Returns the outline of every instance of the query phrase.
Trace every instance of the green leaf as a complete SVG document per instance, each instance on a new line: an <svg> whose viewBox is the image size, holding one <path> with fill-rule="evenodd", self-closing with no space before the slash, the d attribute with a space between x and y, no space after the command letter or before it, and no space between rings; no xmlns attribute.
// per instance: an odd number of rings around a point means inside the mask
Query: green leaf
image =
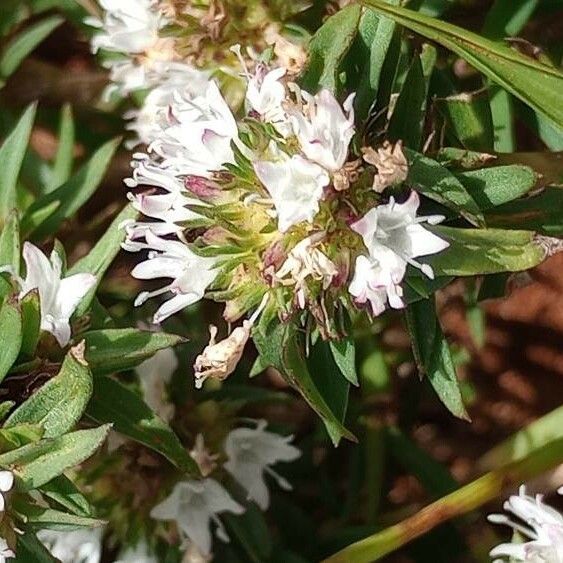
<svg viewBox="0 0 563 563"><path fill-rule="evenodd" d="M47 548L39 540L36 535L29 531L27 531L24 535L18 536L17 550L17 563L60 563L60 560L51 555Z"/></svg>
<svg viewBox="0 0 563 563"><path fill-rule="evenodd" d="M514 101L511 95L505 90L494 83L490 83L489 90L491 115L493 124L494 136L494 147L497 152L514 152L516 149L516 137L514 119Z"/></svg>
<svg viewBox="0 0 563 563"><path fill-rule="evenodd" d="M116 431L148 447L164 456L172 463L187 474L193 477L199 476L198 467L169 426L153 413L139 395L108 376L96 377L93 396L87 410L87 415L98 423L107 422L112 422Z"/></svg>
<svg viewBox="0 0 563 563"><path fill-rule="evenodd" d="M459 141L464 148L479 151L492 151L494 146L494 139L493 124L489 99L485 90L473 93L466 93L435 99L435 105L444 117L448 128Z"/></svg>
<svg viewBox="0 0 563 563"><path fill-rule="evenodd" d="M41 426L32 424L25 423L11 428L0 428L0 451L9 451L40 440L43 436L44 431Z"/></svg>
<svg viewBox="0 0 563 563"><path fill-rule="evenodd" d="M318 30L312 38L309 47L309 56L308 63L300 79L301 86L310 93L314 93L321 88L326 88L334 93L338 92L340 65L351 46L357 33L361 12L360 5L350 5L339 11L328 19Z"/></svg>
<svg viewBox="0 0 563 563"><path fill-rule="evenodd" d="M406 9L390 5L383 0L362 0L363 4L376 10L393 19L398 23L436 42L453 51L502 87L532 107L548 116L559 126L563 126L563 105L560 98L563 87L563 75L559 69L541 63L514 50L509 47L482 37L477 34L443 21L437 20Z"/></svg>
<svg viewBox="0 0 563 563"><path fill-rule="evenodd" d="M0 149L0 169L2 172L0 175L0 220L6 220L8 215L16 205L16 187L18 178L28 143L36 111L36 105L32 104L26 110L16 125L5 139Z"/></svg>
<svg viewBox="0 0 563 563"><path fill-rule="evenodd" d="M22 221L22 230L28 234L33 232L36 238L41 239L55 232L64 219L71 218L91 196L102 180L121 139L115 139L108 142L98 149L86 164L67 182L58 188L40 198L32 204L25 214ZM46 217L41 217L41 222L37 221L39 217L47 207L54 207L53 211Z"/></svg>
<svg viewBox="0 0 563 563"><path fill-rule="evenodd" d="M41 424L45 429L44 438L57 437L72 429L80 419L92 394L92 375L88 366L83 357L84 349L83 344L70 349L65 358L58 374L46 383L13 412L5 423L5 427L10 427L24 422L29 423Z"/></svg>
<svg viewBox="0 0 563 563"><path fill-rule="evenodd" d="M102 444L111 428L111 424L107 424L101 427L85 430L80 430L55 438L48 438L40 441L0 455L0 466L11 470L16 477L17 489L27 491L38 488L60 475L67 469L85 461Z"/></svg>
<svg viewBox="0 0 563 563"><path fill-rule="evenodd" d="M49 180L45 188L45 193L49 193L63 184L70 178L74 157L75 128L70 104L65 104L62 109L58 134L58 146Z"/></svg>
<svg viewBox="0 0 563 563"><path fill-rule="evenodd" d="M253 332L253 340L260 354L266 363L275 367L289 384L301 393L303 397L313 409L321 417L334 444L337 445L343 436L355 442L355 436L343 426L341 421L330 408L311 375L307 367L302 348L303 344L294 324L275 323L266 333L256 328Z"/></svg>
<svg viewBox="0 0 563 563"><path fill-rule="evenodd" d="M39 291L35 288L25 295L21 300L22 322L22 340L20 352L23 356L34 357L41 333L41 317Z"/></svg>
<svg viewBox="0 0 563 563"><path fill-rule="evenodd" d="M437 275L468 276L479 274L487 274L527 270L537 265L545 259L546 252L534 233L529 231L492 229L460 229L440 226L432 228L436 234L449 242L450 246L440 253L427 258Z"/></svg>
<svg viewBox="0 0 563 563"><path fill-rule="evenodd" d="M104 234L86 256L82 258L69 269L67 275L73 275L79 273L89 273L96 276L97 283L86 295L81 302L74 314L77 318L83 315L88 309L94 297L96 290L104 275L118 253L121 249L121 244L125 239L126 234L124 229L120 227L124 221L135 219L137 216L137 212L130 203L118 214Z"/></svg>
<svg viewBox="0 0 563 563"><path fill-rule="evenodd" d="M0 326L2 330L3 337L2 346L0 346L0 381L2 381L16 360L20 351L22 340L22 314L20 305L16 296L8 296L4 301L0 309Z"/></svg>
<svg viewBox="0 0 563 563"><path fill-rule="evenodd" d="M46 529L60 531L71 531L86 528L93 528L102 526L107 523L102 520L67 513L57 510L36 505L27 505L24 512L22 512L26 522L26 528L33 530L37 530Z"/></svg>
<svg viewBox="0 0 563 563"><path fill-rule="evenodd" d="M14 38L6 47L0 57L0 79L4 80L14 73L24 59L57 27L65 20L59 16L52 16L30 26Z"/></svg>
<svg viewBox="0 0 563 563"><path fill-rule="evenodd" d="M487 13L482 33L488 37L495 40L501 40L507 37L516 36L522 29L533 13L540 0L521 0L517 2L513 0L495 0L492 6Z"/></svg>
<svg viewBox="0 0 563 563"><path fill-rule="evenodd" d="M421 144L424 113L426 98L426 88L421 61L419 56L415 54L407 74L399 95L389 122L388 132L388 136L391 141L403 140L405 146L415 150L419 149Z"/></svg>
<svg viewBox="0 0 563 563"><path fill-rule="evenodd" d="M14 209L9 213L0 233L0 266L8 266L15 275L19 275L20 269L20 262L21 252L19 230L19 215L18 211ZM0 277L0 298L4 296L11 291L12 287L11 283L2 277Z"/></svg>
<svg viewBox="0 0 563 563"><path fill-rule="evenodd" d="M519 165L511 165L486 168L455 174L480 207L484 211L521 197L535 188L541 178L530 167Z"/></svg>
<svg viewBox="0 0 563 563"><path fill-rule="evenodd" d="M407 325L411 336L413 352L420 373L427 377L440 399L452 414L462 419L470 420L464 406L454 365L448 345L437 318L433 299L419 301L408 306L406 312Z"/></svg>
<svg viewBox="0 0 563 563"><path fill-rule="evenodd" d="M88 517L92 515L92 510L88 501L82 494L73 482L69 478L62 474L42 486L40 490L45 497L57 503L62 507L79 516Z"/></svg>
<svg viewBox="0 0 563 563"><path fill-rule="evenodd" d="M271 534L262 512L256 505L250 503L242 515L235 515L225 514L223 518L230 537L240 545L244 551L247 557L246 561L250 563L261 563L265 561L269 561L272 555L273 547Z"/></svg>
<svg viewBox="0 0 563 563"><path fill-rule="evenodd" d="M409 161L409 171L407 181L418 191L429 198L460 214L473 224L480 226L484 224L484 217L477 204L464 186L451 172L438 162L406 148L405 153Z"/></svg>
<svg viewBox="0 0 563 563"><path fill-rule="evenodd" d="M351 337L346 337L337 341L330 341L329 344L332 355L335 362L343 376L353 385L358 386L358 380L356 368L356 361L355 340Z"/></svg>
<svg viewBox="0 0 563 563"><path fill-rule="evenodd" d="M145 331L132 328L124 329L104 329L87 332L83 335L86 345L85 358L94 374L104 374L127 370L133 368L152 356L161 349L173 347L186 341L180 336L166 333Z"/></svg>

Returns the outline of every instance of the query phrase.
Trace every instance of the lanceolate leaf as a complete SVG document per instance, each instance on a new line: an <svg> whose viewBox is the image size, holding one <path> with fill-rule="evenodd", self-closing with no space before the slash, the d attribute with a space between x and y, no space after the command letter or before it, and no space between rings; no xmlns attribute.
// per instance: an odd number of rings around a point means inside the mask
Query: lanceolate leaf
<svg viewBox="0 0 563 563"><path fill-rule="evenodd" d="M40 441L0 455L0 466L11 470L15 475L19 489L25 491L35 489L50 481L54 478L62 474L65 470L82 462L92 455L97 448L102 444L111 428L111 423L98 428L76 431L56 438L44 439Z"/></svg>
<svg viewBox="0 0 563 563"><path fill-rule="evenodd" d="M24 422L40 424L45 428L44 438L56 437L72 429L81 417L91 396L92 390L92 376L89 368L83 357L84 349L83 345L78 345L68 352L58 374L45 384L11 414L6 423L7 428Z"/></svg>
<svg viewBox="0 0 563 563"><path fill-rule="evenodd" d="M532 107L548 116L559 126L563 126L563 105L560 98L563 87L563 73L554 67L542 64L500 43L490 40L451 24L406 9L391 5L383 0L362 0L362 3L393 19L398 23L442 45L458 54L494 81Z"/></svg>
<svg viewBox="0 0 563 563"><path fill-rule="evenodd" d="M182 337L171 334L146 331L131 328L129 329L106 329L87 332L83 335L86 345L85 357L90 367L95 374L112 373L133 368L152 356L159 350L177 345L185 341Z"/></svg>
<svg viewBox="0 0 563 563"><path fill-rule="evenodd" d="M55 478L41 487L41 491L44 496L54 501L59 505L79 516L87 517L91 515L92 511L89 503L72 481L63 474Z"/></svg>
<svg viewBox="0 0 563 563"><path fill-rule="evenodd" d="M440 226L434 228L435 232L450 243L449 247L443 251L426 259L433 267L437 275L468 276L474 275L527 270L537 265L545 259L546 252L541 243L541 239L537 239L535 233L528 231L489 229L460 229Z"/></svg>
<svg viewBox="0 0 563 563"><path fill-rule="evenodd" d="M37 506L28 506L23 514L25 517L26 525L34 530L46 529L60 531L70 531L85 528L92 528L104 525L106 522L98 519L71 514L54 509L41 507Z"/></svg>
<svg viewBox="0 0 563 563"><path fill-rule="evenodd" d="M26 110L14 128L6 138L0 149L0 220L4 221L16 204L16 187L18 177L29 140L37 106L31 105Z"/></svg>
<svg viewBox="0 0 563 563"><path fill-rule="evenodd" d="M19 223L19 213L14 209L9 214L0 232L0 267L10 267L13 274L19 275L20 269L20 246ZM9 293L12 287L9 281L3 277L0 277L0 298Z"/></svg>
<svg viewBox="0 0 563 563"><path fill-rule="evenodd" d="M341 62L352 44L357 32L361 9L359 5L350 5L329 18L314 35L309 46L309 61L300 79L301 87L313 94L320 88L326 88L336 93L338 89L338 76Z"/></svg>
<svg viewBox="0 0 563 563"><path fill-rule="evenodd" d="M0 325L2 333L2 344L0 347L0 381L2 381L16 360L20 351L22 340L22 317L21 308L16 296L8 296L0 308Z"/></svg>
<svg viewBox="0 0 563 563"><path fill-rule="evenodd" d="M18 537L17 550L17 558L19 563L60 563L60 560L51 555L47 548L41 543L34 533L28 531L23 535Z"/></svg>
<svg viewBox="0 0 563 563"><path fill-rule="evenodd" d="M22 324L22 333L21 354L28 357L33 357L39 341L41 333L41 317L39 293L38 289L34 289L21 298Z"/></svg>
<svg viewBox="0 0 563 563"><path fill-rule="evenodd" d="M75 130L71 107L69 104L65 104L62 109L58 135L58 146L49 181L46 187L46 193L50 192L57 188L69 179L72 170L75 134Z"/></svg>
<svg viewBox="0 0 563 563"><path fill-rule="evenodd" d="M356 386L358 385L358 379L356 369L356 361L355 340L351 337L346 337L337 341L331 341L329 343L333 358L336 364L339 368L343 376L352 384Z"/></svg>
<svg viewBox="0 0 563 563"><path fill-rule="evenodd" d="M197 466L168 425L155 415L138 394L109 377L101 376L96 378L93 397L87 410L87 415L99 423L111 421L118 432L158 452L187 474L193 477L200 475Z"/></svg>

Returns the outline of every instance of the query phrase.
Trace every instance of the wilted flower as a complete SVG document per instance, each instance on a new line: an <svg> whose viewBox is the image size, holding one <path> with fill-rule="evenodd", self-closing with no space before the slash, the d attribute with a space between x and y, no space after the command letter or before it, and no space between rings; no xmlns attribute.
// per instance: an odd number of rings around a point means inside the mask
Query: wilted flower
<svg viewBox="0 0 563 563"><path fill-rule="evenodd" d="M402 141L392 144L387 141L382 146L376 150L371 147L362 147L363 161L376 167L377 173L374 177L372 188L380 194L385 188L405 181L408 175L408 162L402 150Z"/></svg>
<svg viewBox="0 0 563 563"><path fill-rule="evenodd" d="M291 485L270 467L279 462L288 462L297 459L301 454L300 450L291 444L293 436L284 437L265 430L267 423L263 419L256 423L256 428L238 428L230 432L225 441L225 449L228 459L224 466L247 492L248 498L253 500L265 511L269 504L269 493L265 479L265 473L273 477L279 486L287 490L291 489Z"/></svg>
<svg viewBox="0 0 563 563"><path fill-rule="evenodd" d="M63 531L43 530L39 531L37 535L39 539L47 548L52 556L64 563L99 563L101 559L103 528L93 528L91 529L81 529L67 532Z"/></svg>
<svg viewBox="0 0 563 563"><path fill-rule="evenodd" d="M12 489L14 482L14 476L12 472L8 470L0 470L0 512L4 512L6 505L6 494Z"/></svg>
<svg viewBox="0 0 563 563"><path fill-rule="evenodd" d="M26 275L24 279L15 276L20 286L19 298L21 299L31 291L37 289L39 294L41 317L41 329L53 334L61 347L66 346L70 340L71 336L70 318L84 297L96 284L96 277L88 273L81 273L62 278L62 261L56 250L53 250L49 260L35 245L25 241L22 254L26 265ZM3 266L0 271L11 271L11 267Z"/></svg>
<svg viewBox="0 0 563 563"><path fill-rule="evenodd" d="M491 557L501 557L497 561L509 560L516 562L543 563L541 562L558 563L563 562L563 516L556 510L543 503L543 497L539 495L532 497L526 494L525 487L521 486L518 495L512 495L504 504L504 509L515 516L517 520L513 520L504 514L492 514L487 518L493 523L509 525L514 530L529 540L522 543L503 543L494 548L490 553Z"/></svg>
<svg viewBox="0 0 563 563"><path fill-rule="evenodd" d="M168 399L166 387L178 365L178 361L174 352L170 347L159 351L152 357L145 361L134 369L138 375L144 399L148 406L161 418L168 423L174 415L174 406Z"/></svg>
<svg viewBox="0 0 563 563"><path fill-rule="evenodd" d="M244 513L244 508L232 499L226 490L215 480L208 478L199 481L195 480L183 481L176 484L171 494L163 501L152 509L151 516L158 520L175 521L179 529L205 555L211 553L212 539L210 525L212 520L217 525L216 534L221 540L228 542L229 538L218 516L221 512L230 512L236 514Z"/></svg>

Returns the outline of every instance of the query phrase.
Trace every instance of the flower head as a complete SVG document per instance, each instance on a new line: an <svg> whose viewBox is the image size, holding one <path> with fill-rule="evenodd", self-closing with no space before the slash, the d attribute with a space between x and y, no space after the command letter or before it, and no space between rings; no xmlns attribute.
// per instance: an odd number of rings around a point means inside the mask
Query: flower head
<svg viewBox="0 0 563 563"><path fill-rule="evenodd" d="M217 515L223 512L230 512L236 514L244 513L244 508L232 499L226 490L215 480L208 478L200 481L193 480L180 482L176 484L171 494L163 501L152 509L151 516L158 520L167 520L176 522L180 531L206 555L211 552L212 540L210 525L212 520L216 525L218 537L224 541L228 541L228 537Z"/></svg>
<svg viewBox="0 0 563 563"><path fill-rule="evenodd" d="M287 481L272 470L271 466L281 461L288 462L297 459L301 454L300 450L291 444L293 436L284 437L265 430L267 423L263 420L257 422L256 428L238 428L230 432L225 441L225 449L228 459L224 466L247 492L249 498L255 501L263 510L267 509L269 502L269 492L265 480L265 473L273 476L281 487L287 489L292 488Z"/></svg>
<svg viewBox="0 0 563 563"><path fill-rule="evenodd" d="M558 512L544 503L541 495L534 497L527 495L523 485L517 495L511 495L504 505L504 509L516 517L516 521L503 514L493 514L488 517L491 522L509 526L529 540L522 543L503 543L494 548L489 554L493 557L499 557L498 561L508 560L516 562L543 563L563 563L563 516Z"/></svg>

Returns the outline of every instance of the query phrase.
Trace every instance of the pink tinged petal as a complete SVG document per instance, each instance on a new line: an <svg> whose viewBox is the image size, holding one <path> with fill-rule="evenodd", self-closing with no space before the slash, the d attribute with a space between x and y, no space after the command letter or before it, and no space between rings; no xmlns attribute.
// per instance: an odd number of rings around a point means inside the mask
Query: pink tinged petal
<svg viewBox="0 0 563 563"><path fill-rule="evenodd" d="M352 224L351 223L351 228L360 235L364 239L364 243L368 249L374 237L378 224L378 215L377 208L374 208L366 213L362 218Z"/></svg>

